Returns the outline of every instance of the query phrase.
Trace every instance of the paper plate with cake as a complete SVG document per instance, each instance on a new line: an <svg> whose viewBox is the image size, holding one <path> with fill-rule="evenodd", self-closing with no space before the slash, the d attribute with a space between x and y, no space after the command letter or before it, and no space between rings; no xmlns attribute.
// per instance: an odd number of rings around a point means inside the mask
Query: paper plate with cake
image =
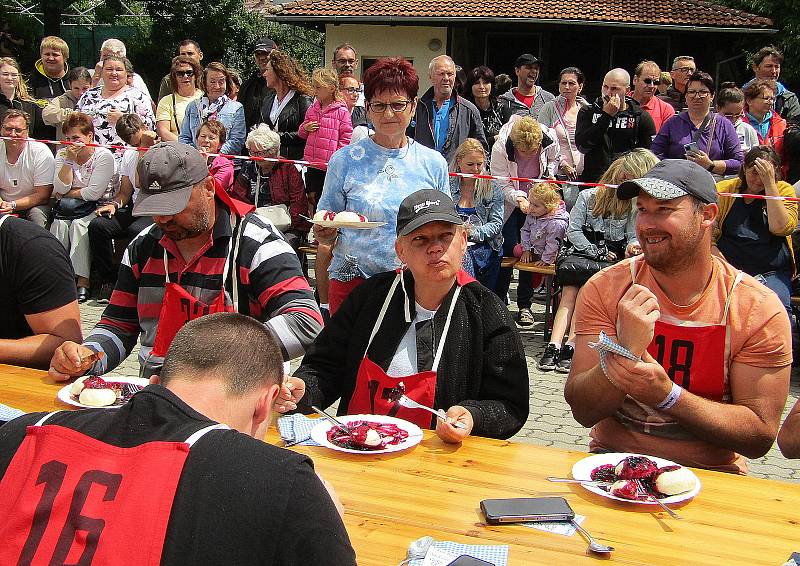
<svg viewBox="0 0 800 566"><path fill-rule="evenodd" d="M314 224L323 227L350 228L357 229L370 229L385 225L387 222L369 221L364 215L351 211L346 211L336 212L320 209L315 213L313 219L307 219Z"/></svg>
<svg viewBox="0 0 800 566"><path fill-rule="evenodd" d="M700 479L689 469L664 458L627 453L604 453L587 457L575 463L572 469L573 478L588 482L579 484L586 489L601 496L620 501L650 505L659 505L651 497L655 497L665 504L678 503L691 499L699 493L701 488Z"/></svg>
<svg viewBox="0 0 800 566"><path fill-rule="evenodd" d="M378 454L395 452L405 450L414 446L422 440L423 435L422 431L416 424L394 417L379 415L362 415L340 416L336 418L349 428L349 432L323 419L312 430L310 434L311 438L320 445L339 451L356 454Z"/></svg>
<svg viewBox="0 0 800 566"><path fill-rule="evenodd" d="M147 379L118 377L87 375L79 378L74 382L63 387L57 393L58 399L70 405L83 408L117 408L122 406L130 400L134 394L143 389L150 383Z"/></svg>

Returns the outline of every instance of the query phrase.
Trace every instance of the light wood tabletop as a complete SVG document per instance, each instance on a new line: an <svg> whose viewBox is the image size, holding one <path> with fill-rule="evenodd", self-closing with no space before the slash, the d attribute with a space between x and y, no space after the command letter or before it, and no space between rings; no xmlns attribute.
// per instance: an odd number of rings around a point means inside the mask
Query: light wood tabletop
<svg viewBox="0 0 800 566"><path fill-rule="evenodd" d="M469 544L509 544L509 565L588 563L602 559L588 553L586 541L578 534L568 537L515 525L487 526L478 506L485 498L564 496L577 514L586 516L583 526L602 542L617 548L609 560L622 564L663 565L688 564L781 564L795 551L800 551L800 489L793 484L694 469L703 486L697 498L674 507L684 519L675 520L654 506L615 502L591 493L578 485L549 483L546 476L568 477L573 464L588 454L507 441L471 437L460 446L444 444L428 430L422 442L408 451L379 455L351 455L319 447L296 446L291 448L310 455L321 475L334 486L345 508L345 522L361 566L396 565L405 555L409 542L423 536ZM56 391L64 384L56 384L39 371L0 365L0 402L31 412L70 408L56 399ZM276 432L271 429L266 440L280 445Z"/></svg>

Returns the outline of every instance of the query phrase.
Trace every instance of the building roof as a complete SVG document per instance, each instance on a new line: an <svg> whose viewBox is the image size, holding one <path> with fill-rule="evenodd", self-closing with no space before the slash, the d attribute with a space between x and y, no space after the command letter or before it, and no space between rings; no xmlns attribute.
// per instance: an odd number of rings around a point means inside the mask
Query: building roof
<svg viewBox="0 0 800 566"><path fill-rule="evenodd" d="M472 22L505 20L532 23L576 23L588 25L624 25L632 27L685 28L709 28L721 31L738 31L749 30L772 31L773 23L771 19L751 14L704 0L435 0L298 0L281 3L268 0L246 0L247 7L253 11L260 12L277 21L307 21L349 23L366 22L381 23L430 23L438 19L443 25L448 21Z"/></svg>

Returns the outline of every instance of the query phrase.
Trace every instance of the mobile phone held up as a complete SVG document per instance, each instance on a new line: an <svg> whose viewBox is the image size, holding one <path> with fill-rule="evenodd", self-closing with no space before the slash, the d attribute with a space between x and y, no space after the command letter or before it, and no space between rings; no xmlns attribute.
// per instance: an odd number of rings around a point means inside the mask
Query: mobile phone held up
<svg viewBox="0 0 800 566"><path fill-rule="evenodd" d="M692 143L684 144L684 147L685 153L699 153L699 148L696 142L690 142Z"/></svg>
<svg viewBox="0 0 800 566"><path fill-rule="evenodd" d="M575 514L566 500L561 497L543 497L537 498L488 499L481 501L480 506L488 524L496 524L520 522L567 521L574 519Z"/></svg>

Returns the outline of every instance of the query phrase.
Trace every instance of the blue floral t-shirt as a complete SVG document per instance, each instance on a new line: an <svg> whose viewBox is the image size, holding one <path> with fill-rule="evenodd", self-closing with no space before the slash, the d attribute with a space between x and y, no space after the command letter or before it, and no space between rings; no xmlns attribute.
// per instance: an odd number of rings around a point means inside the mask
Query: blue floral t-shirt
<svg viewBox="0 0 800 566"><path fill-rule="evenodd" d="M331 155L322 194L317 208L335 212L352 211L364 215L370 221L387 222L384 226L368 230L342 229L333 252L333 260L329 269L330 278L345 282L357 277L368 278L379 273L395 269L400 266L394 247L396 236L396 219L400 204L409 194L424 189L437 189L450 196L447 162L441 154L410 139L405 147L398 149L388 149L378 145L368 137L354 144L342 148Z"/></svg>

